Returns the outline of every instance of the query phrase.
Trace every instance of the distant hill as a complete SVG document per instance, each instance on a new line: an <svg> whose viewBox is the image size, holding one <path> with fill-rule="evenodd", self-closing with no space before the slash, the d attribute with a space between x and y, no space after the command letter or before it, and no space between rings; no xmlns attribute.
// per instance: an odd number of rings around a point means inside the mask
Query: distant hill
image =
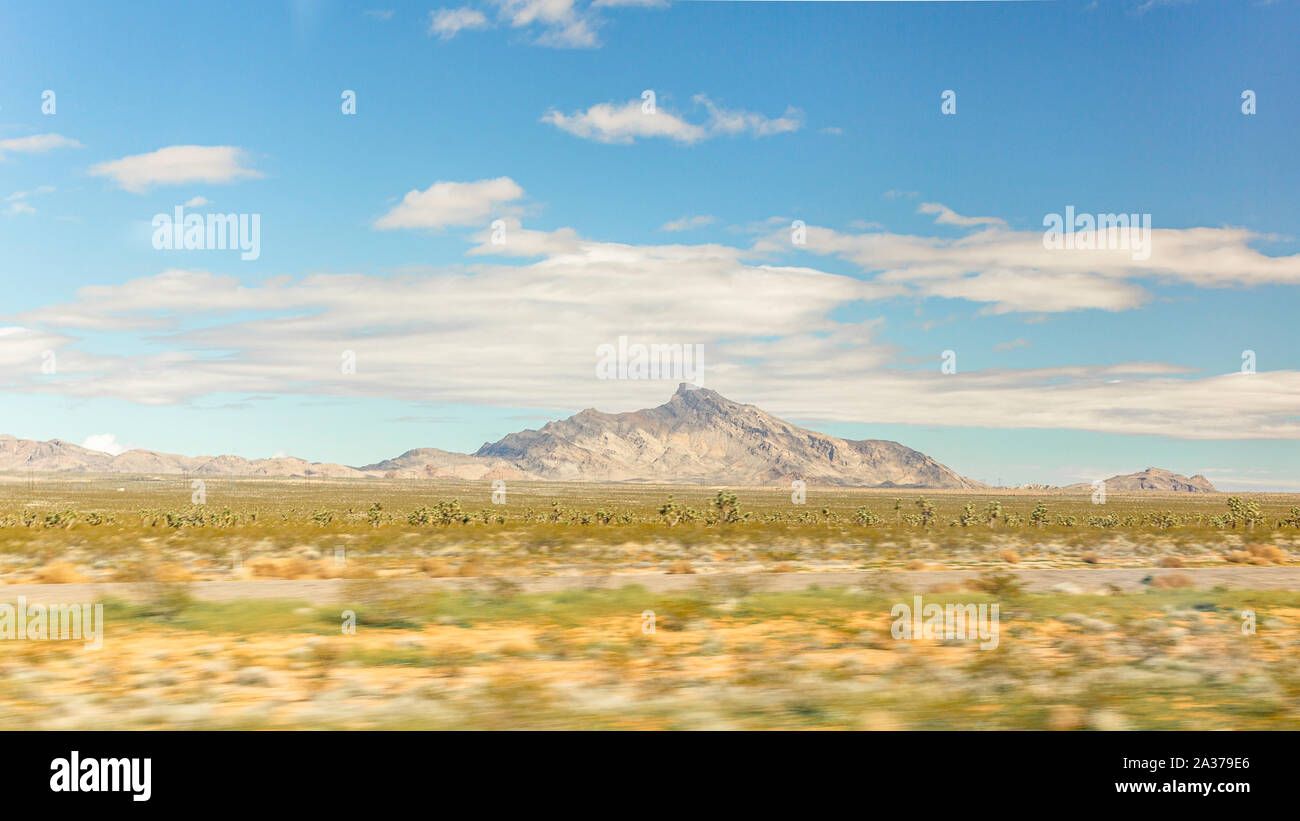
<svg viewBox="0 0 1300 821"><path fill-rule="evenodd" d="M590 409L535 430L516 432L469 455L432 448L414 448L397 457L361 467L309 462L291 457L250 460L231 455L190 457L136 449L115 456L59 440L38 442L0 435L0 471L279 476L434 478L471 480L510 479L748 485L786 484L798 478L815 485L976 489L987 486L962 476L924 454L890 440L844 440L790 424L755 407L730 401L715 391L682 384L668 402L656 408L612 415Z"/></svg>
<svg viewBox="0 0 1300 821"><path fill-rule="evenodd" d="M74 472L93 473L166 474L269 476L316 476L339 477L366 475L355 469L331 463L311 463L291 457L250 460L230 455L189 457L140 449L132 450L116 455L89 449L58 439L42 442L20 439L7 435L0 435L0 471Z"/></svg>
<svg viewBox="0 0 1300 821"><path fill-rule="evenodd" d="M1190 478L1161 468L1149 467L1143 471L1131 474L1113 476L1105 480L1105 484L1107 492L1120 491L1208 492L1217 492L1216 488L1203 475L1197 474ZM1091 490L1091 483L1080 483L1064 488L1068 490Z"/></svg>

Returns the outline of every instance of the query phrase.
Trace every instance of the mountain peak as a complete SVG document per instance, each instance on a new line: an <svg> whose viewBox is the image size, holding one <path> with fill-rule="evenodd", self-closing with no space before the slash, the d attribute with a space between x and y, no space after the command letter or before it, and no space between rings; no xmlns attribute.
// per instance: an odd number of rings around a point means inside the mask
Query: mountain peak
<svg viewBox="0 0 1300 821"><path fill-rule="evenodd" d="M879 440L849 441L797 427L754 407L731 401L714 390L682 382L665 405L624 413L582 412L535 430L518 432L479 449L474 456L501 459L538 478L581 481L641 481L690 484L769 485L797 478L813 483L853 486L980 487L925 455L898 444Z"/></svg>
<svg viewBox="0 0 1300 821"><path fill-rule="evenodd" d="M677 390L665 405L659 406L664 409L683 406L697 410L702 410L717 413L747 407L725 397L713 390L688 383L681 383Z"/></svg>

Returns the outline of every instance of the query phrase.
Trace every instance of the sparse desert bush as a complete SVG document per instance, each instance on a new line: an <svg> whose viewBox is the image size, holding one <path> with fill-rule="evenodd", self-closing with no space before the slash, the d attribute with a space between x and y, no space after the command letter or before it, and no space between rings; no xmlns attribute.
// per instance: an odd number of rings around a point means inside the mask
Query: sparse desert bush
<svg viewBox="0 0 1300 821"><path fill-rule="evenodd" d="M912 559L907 564L907 569L911 571L918 571L925 570L928 565L926 562L920 559Z"/></svg>
<svg viewBox="0 0 1300 821"><path fill-rule="evenodd" d="M1005 562L1013 564L1020 562L1020 555L1015 551L1009 548L1003 548L996 553L997 558Z"/></svg>
<svg viewBox="0 0 1300 821"><path fill-rule="evenodd" d="M1000 572L990 571L982 574L973 582L973 586L978 590L998 598L1011 598L1020 595L1022 591L1022 586L1015 574Z"/></svg>
<svg viewBox="0 0 1300 821"><path fill-rule="evenodd" d="M1287 557L1284 551L1274 545L1257 543L1248 545L1245 549L1231 551L1224 557L1228 561L1234 563L1242 563L1256 565L1278 564L1285 563Z"/></svg>
<svg viewBox="0 0 1300 821"><path fill-rule="evenodd" d="M258 578L285 579L289 580L298 579L312 579L321 577L321 563L313 562L301 557L276 558L264 557L254 557L247 562L246 566L253 577Z"/></svg>
<svg viewBox="0 0 1300 821"><path fill-rule="evenodd" d="M455 575L462 577L478 577L488 575L488 570L483 564L474 559L470 559L457 566Z"/></svg>
<svg viewBox="0 0 1300 821"><path fill-rule="evenodd" d="M172 562L167 562L159 565L154 572L154 579L159 582L168 583L179 583L188 582L193 580L193 576L183 565Z"/></svg>
<svg viewBox="0 0 1300 821"><path fill-rule="evenodd" d="M669 567L667 571L668 574L694 574L695 570L689 561L682 559L673 562Z"/></svg>
<svg viewBox="0 0 1300 821"><path fill-rule="evenodd" d="M55 562L39 568L35 572L36 582L44 584L59 584L82 583L87 581L88 577L81 572L75 565L67 562Z"/></svg>
<svg viewBox="0 0 1300 821"><path fill-rule="evenodd" d="M1262 563L1283 564L1287 559L1285 552L1275 545L1269 544L1252 544L1247 546L1246 551Z"/></svg>
<svg viewBox="0 0 1300 821"><path fill-rule="evenodd" d="M1156 562L1156 566L1163 568L1183 568L1185 565L1184 561L1179 557L1175 556L1162 556Z"/></svg>
<svg viewBox="0 0 1300 821"><path fill-rule="evenodd" d="M419 563L419 571L433 577L450 577L455 575L455 570L449 562L443 559L437 558L426 558Z"/></svg>
<svg viewBox="0 0 1300 821"><path fill-rule="evenodd" d="M1081 554L1081 559L1084 563L1091 564L1098 564L1101 560L1100 556L1095 552L1089 551Z"/></svg>
<svg viewBox="0 0 1300 821"><path fill-rule="evenodd" d="M1189 588L1194 586L1193 580L1185 574L1177 573L1155 575L1149 578L1149 584L1152 589L1170 589Z"/></svg>

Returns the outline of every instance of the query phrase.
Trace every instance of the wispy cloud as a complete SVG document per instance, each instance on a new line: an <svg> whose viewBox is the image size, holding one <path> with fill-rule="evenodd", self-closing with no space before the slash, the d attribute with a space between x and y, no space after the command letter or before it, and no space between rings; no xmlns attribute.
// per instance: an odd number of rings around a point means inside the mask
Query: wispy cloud
<svg viewBox="0 0 1300 821"><path fill-rule="evenodd" d="M716 223L716 217L709 215L697 215L695 216L686 216L666 223L661 226L661 230L673 232L692 230L710 225Z"/></svg>
<svg viewBox="0 0 1300 821"><path fill-rule="evenodd" d="M142 193L155 186L184 184L198 182L214 184L230 183L241 179L262 177L261 173L246 166L246 152L241 148L230 146L175 145L149 153L129 156L116 160L99 163L91 167L90 175L110 178L120 187L133 193Z"/></svg>
<svg viewBox="0 0 1300 821"><path fill-rule="evenodd" d="M513 180L507 177L470 182L438 181L425 190L410 190L399 203L372 224L379 230L404 229L439 229L449 226L464 226L484 223L490 215L503 216L514 213L516 209L507 206L524 196L524 190Z"/></svg>
<svg viewBox="0 0 1300 821"><path fill-rule="evenodd" d="M922 203L918 209L918 213L931 214L936 215L935 221L937 224L952 225L964 227L983 225L1004 225L1006 221L995 217L969 217L958 214L947 206L937 203Z"/></svg>
<svg viewBox="0 0 1300 821"><path fill-rule="evenodd" d="M994 345L994 350L998 352L1006 352L1021 348L1027 348L1031 347L1031 343L1027 339L1020 338Z"/></svg>
<svg viewBox="0 0 1300 821"><path fill-rule="evenodd" d="M601 44L597 31L609 21L603 13L615 8L641 7L646 8L663 7L669 5L663 0L597 0L585 3L578 0L489 0L478 6L445 7L430 12L428 33L445 40L456 37L461 31L502 27L529 33L531 44L555 48L598 48Z"/></svg>
<svg viewBox="0 0 1300 821"><path fill-rule="evenodd" d="M76 140L54 133L47 133L38 135L0 140L0 160L3 160L6 153L42 153L61 148L83 148L82 144Z"/></svg>
<svg viewBox="0 0 1300 821"><path fill-rule="evenodd" d="M664 138L689 145L713 137L745 135L760 137L796 131L803 127L803 115L798 109L788 108L782 116L771 117L758 113L722 107L703 94L697 94L691 99L706 110L708 117L695 123L658 105L649 106L645 100L638 99L619 104L603 103L566 114L555 109L548 111L541 120L571 134L598 142L629 144L639 139Z"/></svg>
<svg viewBox="0 0 1300 821"><path fill-rule="evenodd" d="M488 19L482 12L470 7L463 7L454 9L443 8L430 12L428 32L444 39L450 39L461 31L469 29L481 29L491 27Z"/></svg>
<svg viewBox="0 0 1300 821"><path fill-rule="evenodd" d="M29 198L51 193L56 189L52 186L38 186L37 188L27 191L17 191L5 197L4 202L9 203L4 213L8 215L36 214L38 210L27 201Z"/></svg>
<svg viewBox="0 0 1300 821"><path fill-rule="evenodd" d="M511 217L508 243L496 246L479 230L468 253L478 263L405 275L319 274L250 284L200 271L170 271L113 285L83 288L72 301L15 315L0 360L23 351L18 363L0 371L0 386L79 397L110 397L146 404L179 403L226 394L303 394L545 408L602 407L625 410L664 401L662 383L592 379L595 347L628 333L628 316L647 340L690 341L705 345L707 385L787 417L845 422L1073 429L1198 439L1300 438L1300 371L1202 374L1178 363L1143 361L1019 369L998 368L941 374L935 349L933 368L908 365L927 358L882 339L883 318L837 319L846 308L919 292L1046 311L1098 306L1092 290L1102 285L1136 288L1122 278L1152 272L1131 261L1106 260L1097 274L1079 274L1079 258L1051 263L1037 234L990 227L958 240L881 233L849 235L809 226L808 252L841 255L879 273L868 279L778 262L788 251L773 234L744 249L721 244L639 245L587 239L573 229L527 230ZM1267 259L1245 246L1251 234L1224 229L1167 230L1158 245L1173 266L1200 284L1223 284L1253 271L1300 279L1300 256ZM480 223L493 205L509 204L523 194L509 177L417 191L398 228ZM132 348L147 339L164 352L142 356L94 356L64 332L88 329L114 335ZM34 357L44 348L59 351L59 379L39 379ZM356 373L341 373L338 359L344 350L356 354ZM982 276L1023 277L1015 287ZM510 258L538 257L526 264L496 264Z"/></svg>
<svg viewBox="0 0 1300 821"><path fill-rule="evenodd" d="M945 206L934 204L928 212L940 214L939 223L980 229L954 239L879 231L855 234L809 224L804 245L792 245L788 228L776 228L754 248L764 253L801 253L836 256L853 262L878 283L903 286L920 296L955 298L985 304L987 313L1053 313L1081 310L1123 311L1138 307L1152 299L1142 282L1179 282L1201 287L1226 287L1268 284L1300 285L1300 255L1268 256L1251 245L1272 238L1241 228L1152 229L1149 240L1151 252L1147 259L1134 259L1131 251L1122 249L1045 249L1042 230L1011 230L997 217L963 218Z"/></svg>

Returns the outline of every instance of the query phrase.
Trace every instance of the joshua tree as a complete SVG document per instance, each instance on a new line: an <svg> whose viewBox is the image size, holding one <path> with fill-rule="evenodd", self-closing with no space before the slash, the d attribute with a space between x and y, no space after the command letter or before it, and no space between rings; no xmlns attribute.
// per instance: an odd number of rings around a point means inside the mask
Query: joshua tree
<svg viewBox="0 0 1300 821"><path fill-rule="evenodd" d="M920 512L922 526L927 527L933 522L935 515L935 509L934 505L923 497L919 497L915 503Z"/></svg>
<svg viewBox="0 0 1300 821"><path fill-rule="evenodd" d="M711 506L717 511L718 521L725 523L729 523L743 521L747 516L741 514L737 497L734 493L728 493L724 491L719 491L715 498L711 501Z"/></svg>
<svg viewBox="0 0 1300 821"><path fill-rule="evenodd" d="M859 524L865 526L872 526L880 523L881 517L869 511L866 506L862 506L857 509L855 516L855 521Z"/></svg>
<svg viewBox="0 0 1300 821"><path fill-rule="evenodd" d="M1041 528L1048 520L1048 511L1046 505L1040 500L1030 515L1030 521Z"/></svg>
<svg viewBox="0 0 1300 821"><path fill-rule="evenodd" d="M1246 502L1235 496L1228 499L1227 504L1229 509L1228 520L1231 527L1235 529L1238 523L1244 524L1251 531L1256 524L1262 523L1263 519L1258 502L1253 500Z"/></svg>
<svg viewBox="0 0 1300 821"><path fill-rule="evenodd" d="M972 503L967 503L959 517L953 524L958 524L963 528L968 527L976 523L979 519Z"/></svg>

